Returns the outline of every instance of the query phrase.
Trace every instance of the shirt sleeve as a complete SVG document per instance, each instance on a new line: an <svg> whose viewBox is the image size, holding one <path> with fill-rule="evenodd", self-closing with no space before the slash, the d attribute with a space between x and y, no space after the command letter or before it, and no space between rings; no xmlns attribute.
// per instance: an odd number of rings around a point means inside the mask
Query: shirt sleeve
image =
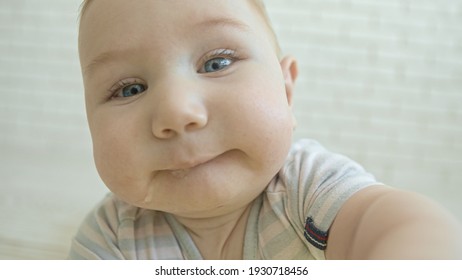
<svg viewBox="0 0 462 280"><path fill-rule="evenodd" d="M356 192L366 187L379 184L371 174L367 172L359 164L345 156L330 152L313 140L301 140L294 145L289 155L289 159L281 172L282 178L288 188L289 199L291 202L289 211L296 216L302 228L306 244L313 255L316 259L325 259L325 250L327 245L329 230L338 212L344 203Z"/></svg>
<svg viewBox="0 0 462 280"><path fill-rule="evenodd" d="M118 219L116 202L113 200L111 195L108 195L84 220L72 242L68 258L71 259L81 260L86 259L90 260L103 259L109 260L124 259L124 257L118 247L117 242Z"/></svg>

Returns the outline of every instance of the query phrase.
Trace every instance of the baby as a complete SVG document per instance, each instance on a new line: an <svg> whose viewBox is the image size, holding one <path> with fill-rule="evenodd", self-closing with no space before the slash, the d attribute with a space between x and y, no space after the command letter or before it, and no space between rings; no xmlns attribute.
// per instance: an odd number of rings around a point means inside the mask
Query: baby
<svg viewBox="0 0 462 280"><path fill-rule="evenodd" d="M348 158L329 152L313 140L302 140L292 145L292 133L296 124L292 112L294 84L298 73L295 57L282 55L261 0L86 0L83 6L80 25L79 48L85 92L87 114L91 133L97 170L111 192L86 219L72 243L70 258L77 259L281 259L462 258L461 227L453 217L432 202L415 194L397 190L379 183L359 165Z"/></svg>

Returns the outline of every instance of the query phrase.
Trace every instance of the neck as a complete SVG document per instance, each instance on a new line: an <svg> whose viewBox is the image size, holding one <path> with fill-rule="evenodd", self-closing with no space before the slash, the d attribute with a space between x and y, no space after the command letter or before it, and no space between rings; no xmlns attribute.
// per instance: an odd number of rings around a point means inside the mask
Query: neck
<svg viewBox="0 0 462 280"><path fill-rule="evenodd" d="M192 218L176 217L179 222L184 226L192 238L204 259L242 259L243 255L243 248L246 228L248 217L250 212L251 204L227 214L215 217L205 218Z"/></svg>

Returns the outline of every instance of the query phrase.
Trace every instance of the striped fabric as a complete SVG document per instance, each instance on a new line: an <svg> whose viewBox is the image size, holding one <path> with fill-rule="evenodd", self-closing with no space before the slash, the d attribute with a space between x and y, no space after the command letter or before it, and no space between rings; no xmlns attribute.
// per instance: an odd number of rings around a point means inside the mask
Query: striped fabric
<svg viewBox="0 0 462 280"><path fill-rule="evenodd" d="M373 176L364 171L362 167L346 157L329 152L315 141L305 139L294 144L283 167L260 196L253 203L248 222L244 244L244 259L324 259L329 229L339 209L348 198L357 191L365 187L377 184ZM69 257L71 259L162 259L166 260L185 259L203 259L199 251L185 229L172 215L157 211L142 209L129 205L109 194L93 212L89 214L73 241Z"/></svg>

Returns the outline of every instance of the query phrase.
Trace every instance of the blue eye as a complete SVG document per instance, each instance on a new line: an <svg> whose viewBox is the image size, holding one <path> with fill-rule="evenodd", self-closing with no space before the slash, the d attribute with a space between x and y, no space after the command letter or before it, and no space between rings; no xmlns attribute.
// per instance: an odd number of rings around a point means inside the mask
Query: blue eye
<svg viewBox="0 0 462 280"><path fill-rule="evenodd" d="M232 61L232 60L228 58L218 57L209 60L205 62L203 71L207 73L219 71L231 65Z"/></svg>
<svg viewBox="0 0 462 280"><path fill-rule="evenodd" d="M145 91L146 89L146 87L144 85L140 84L132 84L122 88L120 94L121 97L131 97L135 95L139 94Z"/></svg>

